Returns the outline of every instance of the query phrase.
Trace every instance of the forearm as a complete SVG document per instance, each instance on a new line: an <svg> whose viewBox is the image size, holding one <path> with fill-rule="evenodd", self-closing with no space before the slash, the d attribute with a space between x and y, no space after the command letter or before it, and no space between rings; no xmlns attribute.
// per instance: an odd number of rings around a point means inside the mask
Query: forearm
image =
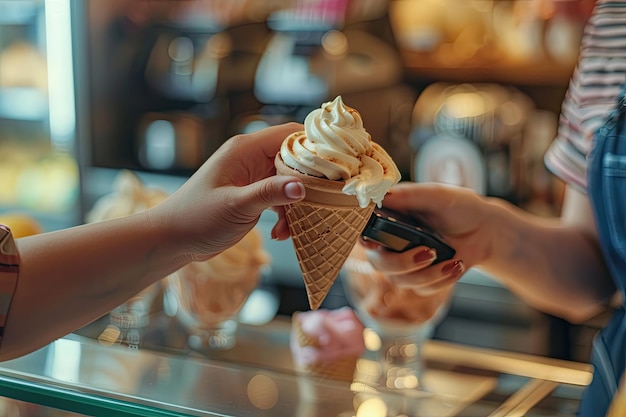
<svg viewBox="0 0 626 417"><path fill-rule="evenodd" d="M568 224L559 219L537 218L507 203L495 200L490 200L492 222L492 253L481 267L487 272L500 279L503 283L533 306L576 322L586 319L597 313L605 306L615 289L601 256L597 239L590 229Z"/></svg>
<svg viewBox="0 0 626 417"><path fill-rule="evenodd" d="M96 319L158 280L182 266L186 261L185 257L176 254L165 230L153 227L146 212L124 218L82 226L27 238L20 239L16 242L21 261L20 274L17 287L11 304L0 351L0 359L25 353L22 346L41 346Z"/></svg>

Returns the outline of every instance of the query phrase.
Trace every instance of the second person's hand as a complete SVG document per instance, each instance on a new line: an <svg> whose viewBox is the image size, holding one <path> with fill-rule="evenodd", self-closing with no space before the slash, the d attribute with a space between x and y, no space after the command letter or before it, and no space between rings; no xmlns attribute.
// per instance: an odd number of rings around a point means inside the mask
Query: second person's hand
<svg viewBox="0 0 626 417"><path fill-rule="evenodd" d="M360 242L365 246L368 259L376 269L382 272L397 285L409 287L424 294L433 293L448 289L470 268L484 261L491 252L491 239L490 235L492 228L488 218L489 206L486 199L470 189L433 183L422 183L403 182L393 187L382 203L385 207L409 214L417 215L428 223L438 233L442 236L443 240L456 250L455 258L432 265L437 255L433 249L423 246L417 247L402 253L391 252L374 243L366 241Z"/></svg>

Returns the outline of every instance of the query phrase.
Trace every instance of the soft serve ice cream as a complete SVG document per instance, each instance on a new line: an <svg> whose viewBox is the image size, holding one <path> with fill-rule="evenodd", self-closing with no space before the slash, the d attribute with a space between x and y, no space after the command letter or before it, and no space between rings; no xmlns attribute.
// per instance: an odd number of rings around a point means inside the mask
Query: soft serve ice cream
<svg viewBox="0 0 626 417"><path fill-rule="evenodd" d="M382 147L373 141L364 127L362 119L358 111L345 105L340 95L332 101L325 104L309 113L304 122L304 131L289 136L283 143L280 150L280 156L285 164L302 173L317 177L345 181L342 191L346 194L356 196L361 207L367 207L372 201L380 206L383 198L391 186L400 181L400 172L390 156Z"/></svg>
<svg viewBox="0 0 626 417"><path fill-rule="evenodd" d="M187 333L189 347L199 350L228 349L236 345L236 333L238 325L237 315L253 291L258 286L262 272L271 260L264 248L262 238L258 229L253 228L242 240L209 260L189 263L168 277L164 299L164 310L166 314L177 319Z"/></svg>
<svg viewBox="0 0 626 417"><path fill-rule="evenodd" d="M292 240L303 276L311 309L317 309L325 298L345 261L368 221L376 204L380 205L389 188L400 180L400 173L389 154L379 145L372 140L358 111L345 105L340 96L307 114L303 131L293 133L286 138L275 158L276 174L295 176L301 180L306 190L305 200L285 206L285 212Z"/></svg>
<svg viewBox="0 0 626 417"><path fill-rule="evenodd" d="M87 222L94 222L122 217L137 213L142 212L154 206L166 198L169 195L163 190L146 186L137 175L130 171L126 170L121 170L114 180L112 186L112 192L99 198L88 213L86 217Z"/></svg>
<svg viewBox="0 0 626 417"><path fill-rule="evenodd" d="M258 285L263 267L269 264L270 258L264 248L260 233L255 227L238 243L222 252L218 255L206 261L189 263L168 278L168 288L170 296L175 297L178 316L189 328L204 329L218 325L225 320L230 319L239 311L254 288Z"/></svg>

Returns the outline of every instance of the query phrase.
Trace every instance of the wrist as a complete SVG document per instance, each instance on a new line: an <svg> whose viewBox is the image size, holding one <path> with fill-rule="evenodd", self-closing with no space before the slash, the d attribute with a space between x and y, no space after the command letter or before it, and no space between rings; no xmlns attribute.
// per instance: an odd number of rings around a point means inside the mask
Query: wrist
<svg viewBox="0 0 626 417"><path fill-rule="evenodd" d="M185 233L176 227L174 222L165 221L150 209L137 215L141 217L140 222L146 225L147 237L152 243L151 253L149 257L150 261L157 268L166 270L167 274L176 270L193 260L193 256L187 247L188 238L186 238Z"/></svg>
<svg viewBox="0 0 626 417"><path fill-rule="evenodd" d="M527 226L524 220L524 214L520 208L504 200L497 198L487 198L485 217L488 221L487 227L488 245L489 249L484 263L487 266L499 269L502 267L508 268L515 257L519 255L518 251L523 247L518 243L527 232Z"/></svg>

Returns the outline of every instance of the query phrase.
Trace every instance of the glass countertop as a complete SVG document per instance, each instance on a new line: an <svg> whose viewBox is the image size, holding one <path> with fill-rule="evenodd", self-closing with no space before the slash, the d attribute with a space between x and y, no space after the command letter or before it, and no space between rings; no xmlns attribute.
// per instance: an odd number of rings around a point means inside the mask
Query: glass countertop
<svg viewBox="0 0 626 417"><path fill-rule="evenodd" d="M140 348L101 344L94 336L101 330L98 322L76 334L69 335L23 357L0 364L0 390L3 396L91 416L233 416L356 417L417 416L439 417L456 416L574 416L582 390L591 381L592 371L591 365L523 354L478 348L435 340L428 341L422 349L426 365L423 378L429 389L429 395L408 391L376 391L360 384L303 375L295 372L289 347L290 320L281 316L261 326L239 325L236 346L229 350L204 352L192 351L176 338L180 331L175 324L163 318L158 331L145 330ZM369 401L368 415L358 407Z"/></svg>

